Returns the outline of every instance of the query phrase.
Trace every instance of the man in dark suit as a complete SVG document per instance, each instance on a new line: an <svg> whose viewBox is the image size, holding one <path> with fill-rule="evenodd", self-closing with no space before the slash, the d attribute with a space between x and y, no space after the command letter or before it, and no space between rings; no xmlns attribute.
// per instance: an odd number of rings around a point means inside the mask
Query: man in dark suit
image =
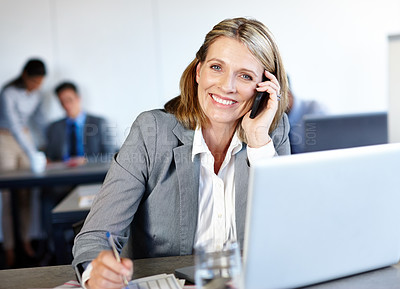
<svg viewBox="0 0 400 289"><path fill-rule="evenodd" d="M70 82L64 82L56 87L55 91L66 113L66 117L50 124L47 131L47 147L46 152L47 158L51 161L64 161L71 165L79 165L88 162L102 162L109 161L115 151L113 133L111 129L107 124L104 118L99 117L88 114L82 109L81 100L78 90L75 84Z"/></svg>
<svg viewBox="0 0 400 289"><path fill-rule="evenodd" d="M68 166L77 166L93 162L102 163L111 161L113 155L115 151L115 141L114 137L115 133L104 118L91 115L82 109L81 100L78 90L75 84L71 82L64 82L55 87L55 92L60 102L66 113L65 117L50 124L47 129L47 138L46 155L49 162L63 161ZM42 188L43 224L48 236L48 255L44 258L53 258L54 252L54 247L52 235L51 214L51 210L75 187L68 185Z"/></svg>

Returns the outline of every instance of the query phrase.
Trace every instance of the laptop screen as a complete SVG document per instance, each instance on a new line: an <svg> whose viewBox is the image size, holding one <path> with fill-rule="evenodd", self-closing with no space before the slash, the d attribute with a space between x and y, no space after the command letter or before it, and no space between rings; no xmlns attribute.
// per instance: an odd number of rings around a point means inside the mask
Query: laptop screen
<svg viewBox="0 0 400 289"><path fill-rule="evenodd" d="M267 288L299 287L390 265L398 262L400 254L400 216L399 212L400 198L399 188L400 144L379 145L278 157L257 164L251 168L244 249L244 289Z"/></svg>

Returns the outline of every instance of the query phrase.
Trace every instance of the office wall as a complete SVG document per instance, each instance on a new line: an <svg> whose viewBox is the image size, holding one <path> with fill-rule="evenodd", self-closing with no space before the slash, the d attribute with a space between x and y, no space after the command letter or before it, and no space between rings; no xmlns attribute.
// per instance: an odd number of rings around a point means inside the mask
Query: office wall
<svg viewBox="0 0 400 289"><path fill-rule="evenodd" d="M194 56L206 33L216 23L224 18L239 16L253 16L264 22L273 32L279 45L295 93L298 97L319 100L333 113L387 110L388 82L388 50L387 35L400 32L400 0L351 0L322 1L314 0L254 0L250 2L234 0L213 1L209 0L198 1L176 0L165 1L107 0L0 0L0 84L17 75L28 56L42 56L48 65L49 73L44 88L46 93L50 120L62 116L62 112L52 92L55 84L61 80L67 79L76 81L80 87L86 108L91 112L104 115L110 120L117 138L117 145L121 144L132 122L141 111L162 106L164 102L179 93L178 84L182 71Z"/></svg>
<svg viewBox="0 0 400 289"><path fill-rule="evenodd" d="M389 142L394 143L400 142L400 82L400 34L396 35L391 35L388 40L389 40L389 111L388 117L389 131Z"/></svg>

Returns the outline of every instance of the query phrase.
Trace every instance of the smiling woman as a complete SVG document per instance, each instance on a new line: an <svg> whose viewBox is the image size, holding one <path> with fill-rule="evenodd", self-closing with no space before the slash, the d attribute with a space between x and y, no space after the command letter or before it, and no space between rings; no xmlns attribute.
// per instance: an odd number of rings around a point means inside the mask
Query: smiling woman
<svg viewBox="0 0 400 289"><path fill-rule="evenodd" d="M132 260L124 257L121 264L116 261L107 245L106 232L110 232L115 236L117 248L121 249L127 242L130 234L130 258L137 258L192 254L194 246L208 244L211 250L219 250L228 241L237 241L243 245L249 166L256 161L290 153L288 136L289 128L287 117L284 113L287 101L287 80L278 49L268 29L260 21L244 18L226 19L216 25L207 35L195 58L183 73L180 85L182 94L165 104L165 110L155 110L142 113L133 124L129 135L113 162L101 190L98 194L82 229L75 239L73 264L80 274L86 268L82 282L91 288L119 288L123 286L121 275L130 278L133 270ZM250 111L256 91L269 93L269 101L263 104L261 111L254 119L249 119Z"/></svg>

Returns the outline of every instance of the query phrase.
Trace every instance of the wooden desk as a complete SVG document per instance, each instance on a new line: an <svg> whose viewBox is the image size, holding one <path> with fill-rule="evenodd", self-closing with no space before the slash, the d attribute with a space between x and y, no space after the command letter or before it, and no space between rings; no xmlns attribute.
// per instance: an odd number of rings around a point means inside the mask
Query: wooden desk
<svg viewBox="0 0 400 289"><path fill-rule="evenodd" d="M90 163L83 166L75 167L67 167L60 163L52 164L47 167L45 172L41 174L35 174L28 170L23 170L4 172L0 174L0 188L10 188L33 187L52 186L59 185L82 184L103 182L106 174L110 166L110 163Z"/></svg>
<svg viewBox="0 0 400 289"><path fill-rule="evenodd" d="M85 219L91 207L80 207L79 204L80 197L85 196L94 195L98 193L101 189L102 183L98 183L100 184L84 185L78 186L67 195L52 211L52 216L53 224L75 223L80 220Z"/></svg>
<svg viewBox="0 0 400 289"><path fill-rule="evenodd" d="M71 280L76 280L73 269L71 265L63 265L59 266L42 267L21 269L4 270L0 270L0 289L16 289L39 288L53 288ZM146 259L134 260L135 271L133 277L134 279L154 275L161 273L174 273L175 268L190 266L194 264L194 260L193 256L181 256L177 257L170 257Z"/></svg>
<svg viewBox="0 0 400 289"><path fill-rule="evenodd" d="M111 163L89 163L82 166L74 167L68 167L62 163L53 163L47 166L45 172L41 174L35 174L28 170L24 170L5 172L0 173L0 193L2 188L8 188L13 189L17 188L40 187L46 187L81 184L98 183L102 183L107 173ZM44 217L45 223L43 225L46 232L50 237L51 225L51 213L50 211L53 205L50 201L44 198L41 205L43 209L41 213ZM60 260L58 264L67 264L71 259L70 257L66 263L64 258L59 258L59 251L57 251L57 261ZM16 212L15 208L12 209Z"/></svg>
<svg viewBox="0 0 400 289"><path fill-rule="evenodd" d="M67 195L51 212L54 243L57 264L68 264L72 262L72 238L74 234L72 225L80 221L85 219L91 207L79 207L79 199L81 195L95 195L100 189L102 184L83 185L78 186ZM70 241L66 236L69 231Z"/></svg>
<svg viewBox="0 0 400 289"><path fill-rule="evenodd" d="M75 276L72 267L69 265L32 268L23 269L5 270L0 271L0 289L50 288L60 285L70 280L75 280ZM374 289L378 288L382 289L389 288L393 289L400 288L400 263L396 265L368 272L307 287L313 289L344 289L353 288ZM135 268L134 279L161 273L173 273L176 268L193 265L194 260L192 256L183 256L179 257L169 257L135 260Z"/></svg>

